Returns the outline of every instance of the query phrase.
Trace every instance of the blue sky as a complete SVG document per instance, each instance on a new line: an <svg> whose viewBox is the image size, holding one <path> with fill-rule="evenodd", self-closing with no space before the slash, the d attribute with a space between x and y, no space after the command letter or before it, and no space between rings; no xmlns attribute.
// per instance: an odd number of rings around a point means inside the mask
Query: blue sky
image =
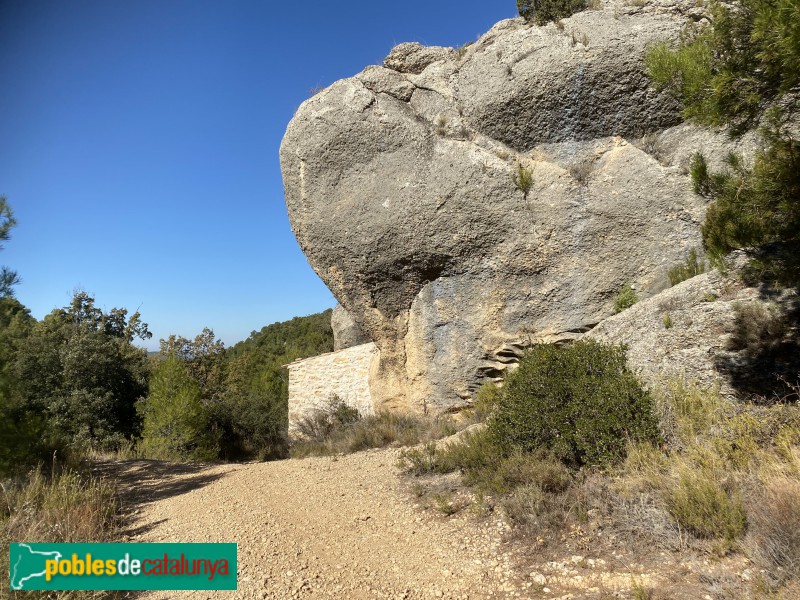
<svg viewBox="0 0 800 600"><path fill-rule="evenodd" d="M266 324L330 308L336 301L310 267L293 237L286 214L278 158L279 143L290 119L311 88L353 75L369 64L379 64L396 42L411 41L450 46L472 41L498 20L516 16L515 2L410 0L399 2L281 2L233 0L0 0L0 194L6 194L19 223L0 256L0 262L17 270L23 279L16 296L39 318L68 302L76 287L92 293L100 307L139 309L154 335L149 348L173 332L190 338L208 325L230 346Z"/></svg>

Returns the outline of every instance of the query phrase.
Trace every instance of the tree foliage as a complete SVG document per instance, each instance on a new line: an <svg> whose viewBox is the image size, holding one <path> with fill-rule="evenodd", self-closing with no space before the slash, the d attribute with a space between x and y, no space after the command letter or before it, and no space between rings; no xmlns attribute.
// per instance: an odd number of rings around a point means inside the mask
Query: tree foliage
<svg viewBox="0 0 800 600"><path fill-rule="evenodd" d="M686 116L710 125L732 124L737 132L745 131L755 125L766 108L800 83L800 0L741 0L734 5L717 2L711 8L711 26L695 28L685 33L679 46L673 49L667 42L656 44L646 55L646 66L655 82L670 89L682 100Z"/></svg>
<svg viewBox="0 0 800 600"><path fill-rule="evenodd" d="M800 0L741 0L734 5L715 3L711 11L711 25L688 31L675 49L665 42L651 47L645 59L648 71L656 83L672 91L683 103L685 116L707 125L727 125L735 136L760 125L764 143L750 165L739 156L727 156L727 169L711 174L702 155L693 156L691 171L695 191L712 199L703 228L704 244L712 261L717 261L733 249L745 249L755 258L751 270L761 281L797 286L800 282L800 147L787 124L795 118L797 107L797 87L800 83Z"/></svg>
<svg viewBox="0 0 800 600"><path fill-rule="evenodd" d="M173 460L212 460L218 458L218 437L210 426L210 412L203 403L201 389L197 382L187 373L185 367L177 356L172 354L160 363L152 375L148 397L139 403L139 411L143 418L143 425L141 447L147 457Z"/></svg>
<svg viewBox="0 0 800 600"><path fill-rule="evenodd" d="M220 396L224 383L225 353L224 343L216 337L214 331L206 327L194 339L190 340L181 336L172 335L167 339L160 340L160 356L165 357L172 355L177 357L187 370L188 375L199 385L205 400L212 400Z"/></svg>
<svg viewBox="0 0 800 600"><path fill-rule="evenodd" d="M587 0L517 0L517 8L519 15L528 21L532 21L539 25L543 25L551 21L556 21L560 19L568 17L587 8Z"/></svg>
<svg viewBox="0 0 800 600"><path fill-rule="evenodd" d="M288 424L288 371L282 366L296 359L333 351L333 336L330 322L331 311L327 310L321 313L272 324L263 328L227 351L227 369L225 391L222 403L223 415L227 418L222 446L225 456L232 458L250 457L263 459L284 456L288 449L286 436Z"/></svg>
<svg viewBox="0 0 800 600"><path fill-rule="evenodd" d="M93 298L85 292L80 291L75 293L69 306L54 310L40 322L33 321L21 305L14 307L12 299L4 299L12 314L10 321L14 326L13 349L5 362L17 413L26 416L29 422L44 419L47 423L48 444L63 443L72 447L112 447L138 433L139 424L134 407L136 401L146 394L148 370L145 351L131 344L136 337L148 338L150 334L137 312L128 319L126 309L113 309L108 314L96 307Z"/></svg>
<svg viewBox="0 0 800 600"><path fill-rule="evenodd" d="M288 451L288 374L282 366L297 358L302 358L333 350L333 343L330 322L331 310L320 314L297 318L265 327L259 332L253 332L249 338L227 350L211 329L206 328L193 339L174 335L161 342L161 360L175 361L183 371L186 378L198 391L201 405L206 416L205 428L214 438L219 458L230 460L249 459L268 459L284 457ZM191 458L191 452L181 449L180 445L148 441L153 434L146 421L141 448L146 452L164 458L172 451L176 457ZM203 442L204 454L207 460L210 446ZM151 391L145 406L152 402L154 390L151 386ZM188 426L181 429L182 434L192 429Z"/></svg>
<svg viewBox="0 0 800 600"><path fill-rule="evenodd" d="M693 175L695 188L715 202L709 206L702 230L705 245L711 257L717 260L734 249L748 248L755 260L751 264L751 272L757 272L757 279L783 285L797 286L800 282L800 170L800 142L767 130L768 146L756 152L752 166L746 166L741 157L734 155L728 157L728 168L721 173L709 174L707 168L699 166Z"/></svg>
<svg viewBox="0 0 800 600"><path fill-rule="evenodd" d="M11 208L5 196L0 196L0 249L3 249L2 242L10 240L10 231L16 224ZM13 287L21 282L21 280L16 271L14 271L5 266L0 266L0 297L14 297L14 292Z"/></svg>

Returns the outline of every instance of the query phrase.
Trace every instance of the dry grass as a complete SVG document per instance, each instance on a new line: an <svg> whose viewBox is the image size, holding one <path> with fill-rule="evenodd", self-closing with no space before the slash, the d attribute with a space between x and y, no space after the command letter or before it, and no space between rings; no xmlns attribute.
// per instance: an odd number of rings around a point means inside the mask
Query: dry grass
<svg viewBox="0 0 800 600"><path fill-rule="evenodd" d="M755 561L768 570L781 581L792 578L800 580L800 481L795 477L783 475L773 475L764 479L762 487L753 491L748 507L750 529L747 541L747 547Z"/></svg>
<svg viewBox="0 0 800 600"><path fill-rule="evenodd" d="M55 543L115 541L115 528L118 508L114 488L109 481L85 476L75 471L68 470L49 477L39 469L22 478L5 481L0 486L0 545L4 548L0 555L0 572L8 574L8 547L11 542ZM115 598L124 596L122 592L76 592L58 592L58 598ZM53 598L52 592L9 592L11 597L38 598Z"/></svg>
<svg viewBox="0 0 800 600"><path fill-rule="evenodd" d="M457 425L447 416L433 418L424 416L387 414L363 417L352 422L333 427L323 436L316 439L301 439L293 442L290 451L292 457L322 456L340 454L346 454L368 449L392 446L411 446L451 435L457 431Z"/></svg>
<svg viewBox="0 0 800 600"><path fill-rule="evenodd" d="M445 137L448 132L449 117L444 114L438 114L435 118L434 122L436 134L441 137Z"/></svg>
<svg viewBox="0 0 800 600"><path fill-rule="evenodd" d="M427 485L415 488L421 498L432 495L438 477L450 477L447 492L453 493L453 477L460 472L462 486L501 509L518 534L525 536L536 549L566 540L576 528L586 532L596 528L628 550L634 547L647 554L656 549L680 552L690 550L720 556L733 553L744 554L766 572L765 583L771 594L800 587L800 406L785 402L766 406L735 401L722 397L718 390L671 380L653 390L663 440L658 444L629 442L624 463L606 470L570 470L552 457L538 453L505 455L494 446L486 429L468 432L457 442L442 444L431 443L404 451L400 462L409 474L423 477ZM491 418L496 391L487 387L481 394L488 397L485 415ZM653 593L649 588L630 588L633 594Z"/></svg>

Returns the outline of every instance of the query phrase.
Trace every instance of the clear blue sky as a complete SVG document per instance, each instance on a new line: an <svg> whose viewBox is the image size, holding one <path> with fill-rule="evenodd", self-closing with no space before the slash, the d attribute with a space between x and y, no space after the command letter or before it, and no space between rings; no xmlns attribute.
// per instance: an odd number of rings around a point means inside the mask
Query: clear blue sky
<svg viewBox="0 0 800 600"><path fill-rule="evenodd" d="M16 269L23 279L16 296L39 318L68 302L75 287L94 294L99 307L139 309L154 334L150 347L173 332L190 338L207 325L229 346L269 323L324 310L336 301L314 273L296 243L287 219L278 159L279 143L290 119L311 88L353 75L369 64L379 64L394 44L405 41L452 46L472 41L498 20L516 15L514 0L291 2L243 0L0 0L0 194L6 194L19 223L0 256L0 263Z"/></svg>

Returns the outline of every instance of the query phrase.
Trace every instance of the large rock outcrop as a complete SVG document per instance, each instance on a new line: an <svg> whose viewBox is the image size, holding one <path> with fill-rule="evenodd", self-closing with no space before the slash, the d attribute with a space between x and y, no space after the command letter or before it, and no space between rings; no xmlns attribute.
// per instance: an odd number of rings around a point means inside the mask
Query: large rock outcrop
<svg viewBox="0 0 800 600"><path fill-rule="evenodd" d="M294 232L309 261L359 327L380 349L371 373L372 396L379 408L451 408L466 402L484 377L498 377L527 342L578 337L611 314L614 297L626 281L648 297L666 287L666 270L700 242L699 228L706 202L692 192L686 169L687 155L707 143L720 144L683 125L675 101L650 86L642 65L645 48L654 40L677 36L691 10L667 3L640 9L619 3L538 28L518 19L500 22L475 43L459 51L405 44L394 50L385 63L338 82L303 103L289 125L280 152L287 207ZM532 174L532 185L526 191L514 182L521 169Z"/></svg>

